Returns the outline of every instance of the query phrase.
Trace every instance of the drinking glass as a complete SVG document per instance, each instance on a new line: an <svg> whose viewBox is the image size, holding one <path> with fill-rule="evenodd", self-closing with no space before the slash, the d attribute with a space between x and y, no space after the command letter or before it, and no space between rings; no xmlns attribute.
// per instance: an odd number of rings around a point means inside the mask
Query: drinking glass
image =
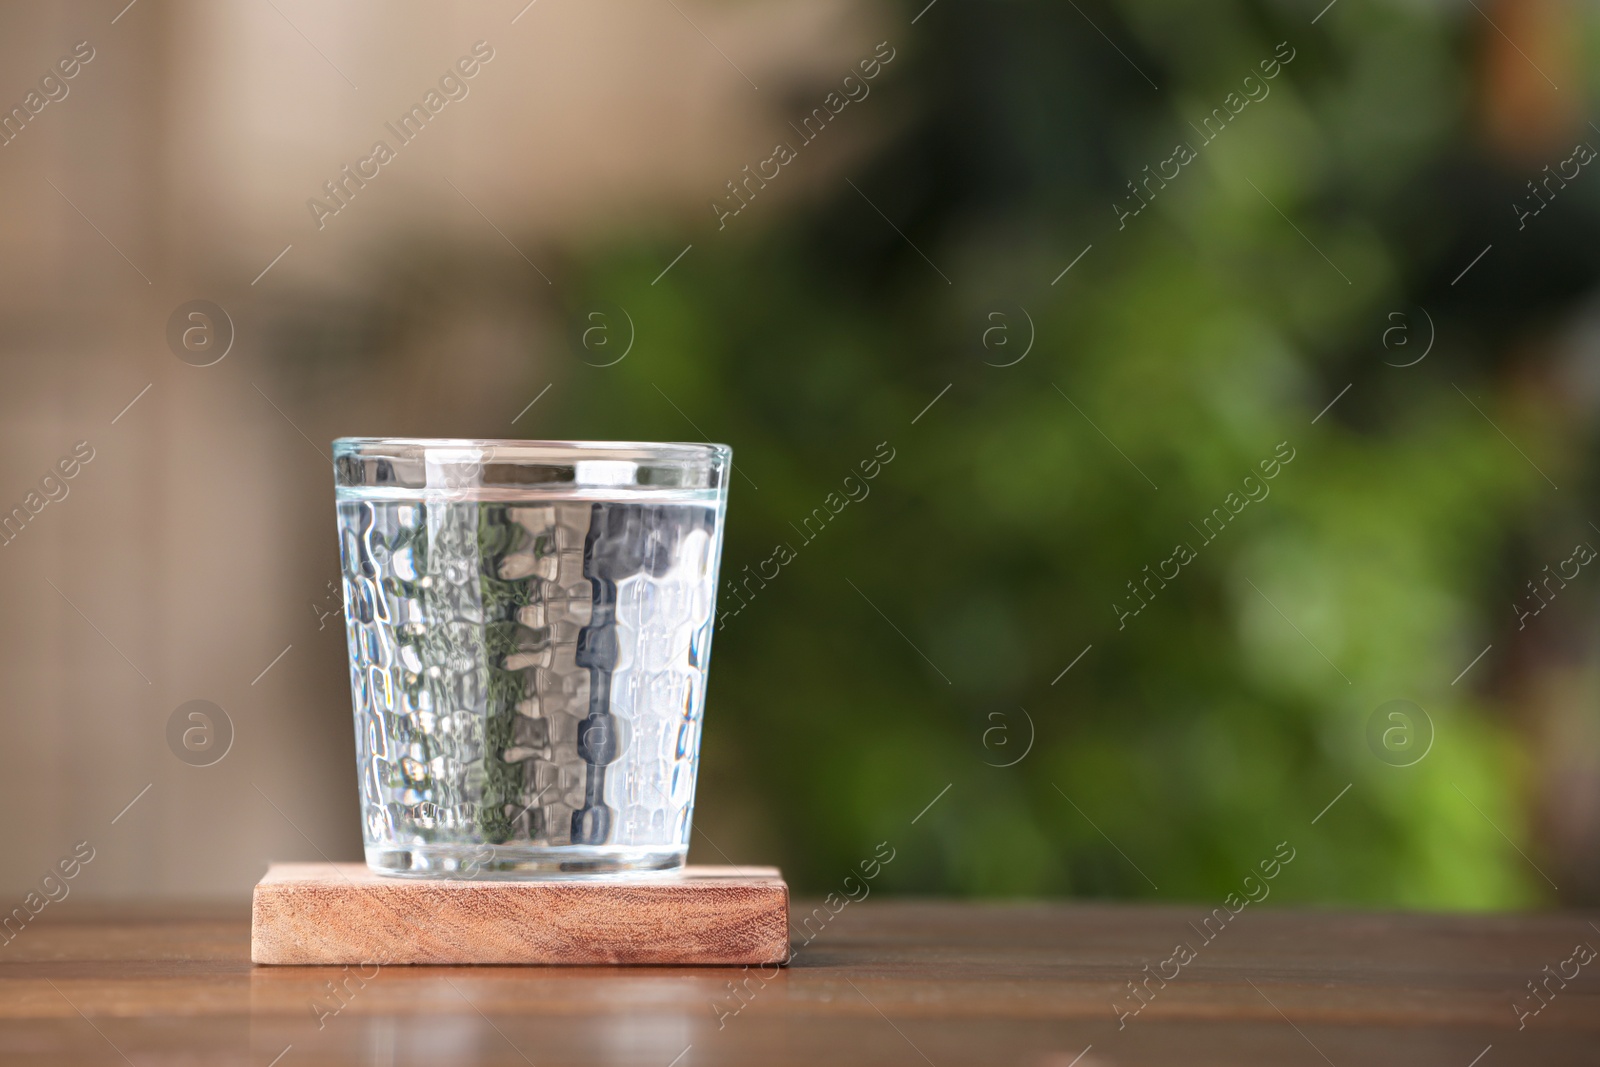
<svg viewBox="0 0 1600 1067"><path fill-rule="evenodd" d="M343 438L334 442L337 510L366 860L378 873L417 876L577 876L675 869L683 865L689 840L732 450L717 444Z"/></svg>

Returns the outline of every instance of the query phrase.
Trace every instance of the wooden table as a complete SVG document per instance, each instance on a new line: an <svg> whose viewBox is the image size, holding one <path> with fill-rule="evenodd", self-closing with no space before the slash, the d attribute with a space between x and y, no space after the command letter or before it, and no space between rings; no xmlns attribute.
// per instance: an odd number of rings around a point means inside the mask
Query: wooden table
<svg viewBox="0 0 1600 1067"><path fill-rule="evenodd" d="M608 1063L676 1067L712 1064L909 1065L1018 1064L1039 1067L1163 1064L1495 1067L1600 1063L1600 959L1587 964L1562 989L1551 979L1581 942L1600 948L1600 917L1575 913L1501 918L1248 910L1207 944L1197 932L1204 909L1087 904L985 905L880 901L875 897L814 919L788 969L413 967L352 969L251 966L248 907L96 911L80 900L51 907L0 950L0 1064L113 1065L528 1064ZM1164 966L1181 940L1198 951L1163 988L1152 979L1147 1007L1119 1022L1113 1004L1134 1005L1126 983ZM1520 1031L1514 1004L1535 1005L1525 983L1542 977L1555 992Z"/></svg>

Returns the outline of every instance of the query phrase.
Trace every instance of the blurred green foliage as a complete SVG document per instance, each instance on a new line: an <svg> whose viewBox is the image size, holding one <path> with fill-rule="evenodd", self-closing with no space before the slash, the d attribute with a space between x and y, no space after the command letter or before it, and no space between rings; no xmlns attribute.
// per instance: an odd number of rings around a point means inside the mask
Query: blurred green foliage
<svg viewBox="0 0 1600 1067"><path fill-rule="evenodd" d="M946 2L885 32L902 57L842 122L882 123L876 149L843 177L826 177L800 204L756 201L723 232L706 223L594 252L573 266L572 320L608 301L627 308L639 330L635 352L614 368L575 367L555 429L583 436L722 440L736 447L724 579L790 545L797 556L716 634L698 829L771 834L772 853L735 858L782 863L798 890L827 890L885 838L899 850L879 884L894 891L980 895L1069 894L1219 900L1282 840L1298 850L1278 898L1426 907L1509 907L1543 900L1543 884L1498 830L1527 839L1524 747L1473 688L1493 659L1451 684L1507 621L1486 603L1509 535L1549 487L1484 419L1487 413L1548 471L1563 464L1555 430L1485 382L1495 350L1422 352L1426 306L1441 337L1470 327L1491 297L1447 282L1484 243L1473 215L1505 211L1439 196L1441 175L1488 173L1471 146L1472 35L1455 12L1413 4L1343 4L1312 26L1313 5L1127 1L1082 12L1070 4ZM1437 730L1431 752L1412 767L1387 766L1366 747L1368 716L1395 697L1419 702ZM1191 129L1282 43L1295 58L1212 144ZM1210 544L1193 529L1284 441L1296 457ZM896 459L810 543L796 529L884 441ZM1123 629L1112 603L1184 541L1198 553ZM1127 181L1171 154L1187 141L1199 156L1119 229ZM1406 314L1412 348L1384 348L1390 312ZM694 250L656 283L661 267L690 240ZM715 862L717 847L697 837L696 857Z"/></svg>

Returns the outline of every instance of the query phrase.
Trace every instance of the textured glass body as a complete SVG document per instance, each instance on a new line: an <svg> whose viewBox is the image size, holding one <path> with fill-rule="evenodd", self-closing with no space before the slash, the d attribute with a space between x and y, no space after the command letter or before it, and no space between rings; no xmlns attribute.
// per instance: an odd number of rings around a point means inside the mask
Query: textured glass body
<svg viewBox="0 0 1600 1067"><path fill-rule="evenodd" d="M729 453L720 446L591 445L524 442L405 442L346 439L336 443L338 512L364 835L369 866L388 873L455 876L595 873L680 867L688 848L712 628Z"/></svg>

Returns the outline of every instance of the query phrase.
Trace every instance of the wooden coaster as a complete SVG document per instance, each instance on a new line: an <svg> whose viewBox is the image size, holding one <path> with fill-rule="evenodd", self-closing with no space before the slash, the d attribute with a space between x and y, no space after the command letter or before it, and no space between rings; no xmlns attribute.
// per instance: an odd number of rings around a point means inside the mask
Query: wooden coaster
<svg viewBox="0 0 1600 1067"><path fill-rule="evenodd" d="M586 881L424 880L379 876L362 864L273 863L253 893L252 961L259 964L631 964L732 965L780 963L788 958L788 888L777 868L687 867L675 874Z"/></svg>

